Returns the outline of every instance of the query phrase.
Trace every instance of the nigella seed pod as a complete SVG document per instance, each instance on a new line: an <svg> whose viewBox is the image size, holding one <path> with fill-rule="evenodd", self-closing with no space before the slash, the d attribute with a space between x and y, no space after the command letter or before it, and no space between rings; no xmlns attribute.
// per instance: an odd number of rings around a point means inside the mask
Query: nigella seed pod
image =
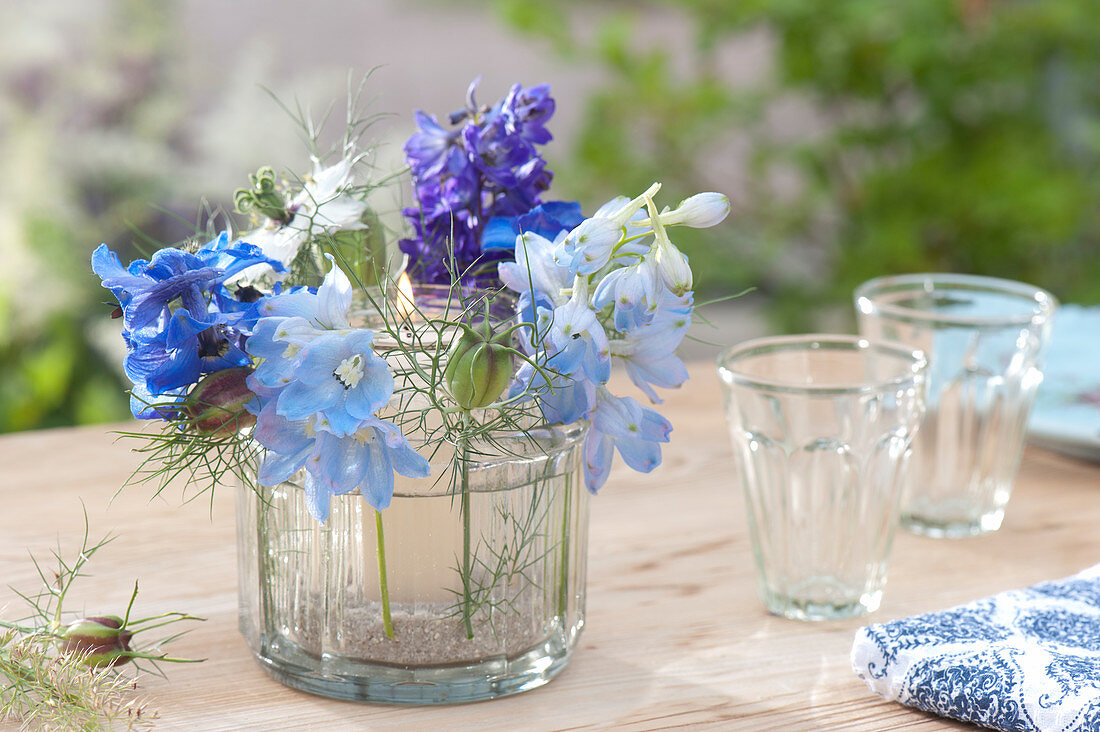
<svg viewBox="0 0 1100 732"><path fill-rule="evenodd" d="M130 661L130 643L132 633L122 627L123 619L117 616L109 615L84 618L74 621L61 634L61 651L66 654L80 654L85 665L97 668L104 668L122 665Z"/></svg>
<svg viewBox="0 0 1100 732"><path fill-rule="evenodd" d="M449 352L447 366L444 373L445 381L451 394L462 409L483 408L493 403L501 395L511 379L512 373L512 358L509 345L510 333L493 334L487 323L478 331L464 326L461 336L455 340Z"/></svg>
<svg viewBox="0 0 1100 732"><path fill-rule="evenodd" d="M255 424L256 417L243 408L255 397L247 387L246 380L252 369L245 366L218 371L208 374L193 388L184 402L183 413L195 430L205 434L227 435Z"/></svg>

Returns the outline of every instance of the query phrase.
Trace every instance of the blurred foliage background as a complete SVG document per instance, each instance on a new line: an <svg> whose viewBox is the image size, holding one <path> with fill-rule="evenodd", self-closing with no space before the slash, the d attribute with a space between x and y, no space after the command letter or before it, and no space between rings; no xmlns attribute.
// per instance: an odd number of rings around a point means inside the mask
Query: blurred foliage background
<svg viewBox="0 0 1100 732"><path fill-rule="evenodd" d="M562 130L570 107L583 110L547 153L556 175L554 195L591 204L662 181L668 203L701 189L729 192L735 207L729 224L678 239L692 259L702 299L757 288L751 299L779 331L848 326L850 291L869 276L910 271L956 271L1007 277L1043 285L1067 302L1100 303L1100 52L1100 17L1093 0L673 0L494 0L490 10L466 0L424 0L391 13L420 13L410 27L457 7L502 37L518 36L538 51L547 70L568 68L581 81L570 88L554 81ZM126 418L117 323L86 259L101 240L129 259L139 253L139 231L161 242L179 241L189 230L204 194L230 194L261 163L283 166L303 156L289 123L266 105L263 130L254 124L256 83L271 83L259 66L225 67L223 76L237 81L203 94L199 106L186 93L182 56L191 40L181 36L173 7L201 0L154 3L130 0L56 4L48 18L35 9L52 4L17 1L0 9L5 38L0 64L0 431ZM349 54L339 73L388 62L392 82L402 84L404 57L362 59ZM470 79L486 70L452 59L433 73ZM442 114L461 102L461 87L450 96L421 106ZM401 115L398 140L413 129L408 109L386 109ZM333 43L314 49L337 66ZM289 131L277 146L267 127ZM551 78L515 79L531 85ZM490 72L510 78L511 67Z"/></svg>
<svg viewBox="0 0 1100 732"><path fill-rule="evenodd" d="M0 255L0 431L126 418L129 410L119 396L121 380L112 352L101 347L107 338L118 339L118 327L105 316L112 311L97 280L89 275L87 243L104 241L117 246L129 239L128 225L159 235L171 235L164 219L146 201L171 202L170 179L165 176L178 156L179 145L173 145L179 111L169 82L165 23L142 2L119 3L103 21L79 31L80 13L47 29L40 16L17 14L10 5L2 17L6 49L0 56L0 186Z"/></svg>
<svg viewBox="0 0 1100 732"><path fill-rule="evenodd" d="M876 275L920 271L951 271L1004 277L1042 284L1067 302L1100 303L1100 83L1100 15L1093 0L737 0L673 0L623 4L598 0L498 0L498 11L518 30L543 38L548 47L577 63L603 68L605 82L587 100L585 120L569 165L561 170L583 197L635 189L660 178L684 195L719 182L738 149L744 151L744 168L734 194L735 226L697 234L685 244L704 292L732 292L750 281L769 297L769 309L783 330L814 328L823 309L846 307L853 286ZM735 84L723 55L732 39L759 38L771 62L760 78ZM691 49L678 48L668 31L687 22ZM666 30L643 27L641 8L660 12ZM790 114L810 121L799 130L783 123ZM593 24L593 6L608 11Z"/></svg>

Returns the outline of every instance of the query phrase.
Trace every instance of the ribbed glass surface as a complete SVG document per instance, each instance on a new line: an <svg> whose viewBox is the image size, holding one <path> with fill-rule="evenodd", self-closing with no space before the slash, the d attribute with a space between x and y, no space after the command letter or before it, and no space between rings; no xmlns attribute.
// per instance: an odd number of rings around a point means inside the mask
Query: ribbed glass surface
<svg viewBox="0 0 1100 732"><path fill-rule="evenodd" d="M1023 452L1028 417L1041 379L1041 360L1050 332L1050 317L1057 305L1049 294L1025 284L990 278L955 275L911 275L871 281L856 291L861 334L869 338L898 340L926 351L930 364L927 417L913 447L913 462L903 500L902 524L914 532L937 537L962 537L999 529Z"/></svg>
<svg viewBox="0 0 1100 732"><path fill-rule="evenodd" d="M271 673L290 685L331 696L396 703L444 703L488 698L539 686L563 668L583 627L587 546L588 504L581 471L581 431L573 427L541 432L537 446L517 439L491 458L481 454L469 470L469 591L464 593L464 524L459 495L452 495L449 481L398 479L392 504L381 513L393 638L387 637L384 626L375 511L356 493L333 498L329 520L322 526L307 513L300 476L259 495L242 486L238 501L241 630L256 655ZM433 465L433 476L445 474L448 461L442 458ZM464 620L464 608L470 617L471 638Z"/></svg>
<svg viewBox="0 0 1100 732"><path fill-rule="evenodd" d="M754 350L747 347L719 367L725 385L726 411L746 504L761 596L768 610L787 617L814 620L850 617L879 608L898 514L903 477L912 439L923 409L922 380L905 370L912 365L896 353L837 336L774 338Z"/></svg>

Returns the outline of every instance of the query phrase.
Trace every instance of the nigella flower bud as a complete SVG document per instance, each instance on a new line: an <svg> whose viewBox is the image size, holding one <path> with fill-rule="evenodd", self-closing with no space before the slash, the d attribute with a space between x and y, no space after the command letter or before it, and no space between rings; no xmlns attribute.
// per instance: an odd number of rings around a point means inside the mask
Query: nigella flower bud
<svg viewBox="0 0 1100 732"><path fill-rule="evenodd" d="M447 365L444 373L445 381L451 394L462 409L483 408L493 403L504 391L512 377L512 359L510 345L510 332L493 334L487 320L483 324L474 328L462 326L463 332L454 342L449 352Z"/></svg>
<svg viewBox="0 0 1100 732"><path fill-rule="evenodd" d="M61 634L61 651L67 654L80 654L85 665L97 668L111 667L127 663L131 660L129 643L133 633L123 628L123 619L117 616L109 615L84 618L74 621Z"/></svg>
<svg viewBox="0 0 1100 732"><path fill-rule="evenodd" d="M255 424L256 417L243 409L255 396L247 387L246 379L253 369L243 366L219 371L208 374L193 388L184 402L183 413L193 427L201 433L227 436L232 433Z"/></svg>
<svg viewBox="0 0 1100 732"><path fill-rule="evenodd" d="M236 210L241 213L255 211L261 215L283 224L289 223L293 217L286 207L286 202L277 189L274 170L269 166L264 166L259 169L256 174L249 175L251 187L238 189L234 193L234 199Z"/></svg>
<svg viewBox="0 0 1100 732"><path fill-rule="evenodd" d="M684 225L694 228L706 228L716 225L726 218L731 208L729 198L722 194L714 192L706 192L694 195L681 202L677 208L660 216L662 223L666 225Z"/></svg>

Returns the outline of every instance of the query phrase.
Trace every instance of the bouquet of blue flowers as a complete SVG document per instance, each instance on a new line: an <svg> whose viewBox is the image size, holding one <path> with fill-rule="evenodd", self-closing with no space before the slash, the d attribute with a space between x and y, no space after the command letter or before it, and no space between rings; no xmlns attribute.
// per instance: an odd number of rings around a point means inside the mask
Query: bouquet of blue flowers
<svg viewBox="0 0 1100 732"><path fill-rule="evenodd" d="M546 126L556 106L547 86L515 87L490 107L475 103L476 81L468 90L466 107L450 115L450 130L420 111L415 115L419 129L405 146L416 204L403 210L413 234L398 243L414 281L480 290L488 299L511 293L520 326L479 352L468 369L438 370L450 379L433 399L445 414L456 407L455 397L484 371L507 374L493 394L479 393L478 408L535 406L547 423L589 422L585 448L586 483L593 493L606 481L615 449L633 469L648 471L661 462L659 444L668 440L672 425L653 409L607 390L612 364L618 362L651 403L661 402L654 387L676 388L688 377L675 351L692 320L692 270L668 235L674 226L710 227L729 213L729 199L718 193L697 194L670 210L656 208L657 183L637 197L612 199L585 219L579 203L541 200L553 177L537 148L552 139ZM263 447L259 481L275 483L304 468L315 514L323 520L328 497L359 489L375 509L387 505L393 470L418 477L428 469L395 424L378 416L394 398L394 373L372 346L376 332L348 320L354 294L345 252L336 237L368 228L372 218L366 198L371 187L356 179L362 154L347 144L336 164L324 165L314 156L312 172L288 184L264 167L234 196L238 212L252 214L252 228L235 237L224 231L205 244L164 248L125 267L104 244L94 252L91 266L119 303L134 417L167 421L156 458L193 465L191 452L227 445L238 451L254 441ZM328 269L319 287L301 281L304 261L315 276ZM467 329L473 314L460 309L454 323ZM216 465L231 470L243 462L230 455ZM400 323L391 322L395 344L401 344ZM376 281L394 282L392 273L379 272ZM444 360L450 344L437 341ZM165 438L177 449L164 452Z"/></svg>
<svg viewBox="0 0 1100 732"><path fill-rule="evenodd" d="M347 140L332 164L315 154L309 175L280 177L263 167L235 195L236 210L251 217L242 235L223 231L207 241L162 249L125 267L105 245L94 251L92 267L118 301L134 417L162 421L160 433L143 435L146 461L134 478L167 482L181 474L210 489L230 473L258 489L298 481L309 513L320 523L329 519L333 497L358 492L374 512L386 510L394 496L395 474L410 479L436 478L461 506L463 529L457 611L468 638L474 638L478 573L493 564L470 536L470 470L485 444L516 435L530 437L548 425L581 425L584 484L594 494L607 480L616 451L633 470L652 471L673 427L658 411L608 387L613 364L619 363L649 403L660 403L656 388L678 388L688 373L675 352L693 320L692 270L669 236L676 226L712 227L728 215L730 201L720 193L698 193L673 208L657 207L658 183L635 197L616 197L585 217L580 203L543 200L553 177L538 149L552 138L546 126L556 106L547 86L514 87L494 105L476 103L476 81L447 126L417 111L418 130L404 145L415 202L403 211L410 233L390 248L403 254L398 271L386 270L376 244L384 237L367 199L374 186L363 173L363 153ZM386 635L392 639L381 521L378 513L377 532ZM431 309L417 296L417 287L442 289L446 307Z"/></svg>

